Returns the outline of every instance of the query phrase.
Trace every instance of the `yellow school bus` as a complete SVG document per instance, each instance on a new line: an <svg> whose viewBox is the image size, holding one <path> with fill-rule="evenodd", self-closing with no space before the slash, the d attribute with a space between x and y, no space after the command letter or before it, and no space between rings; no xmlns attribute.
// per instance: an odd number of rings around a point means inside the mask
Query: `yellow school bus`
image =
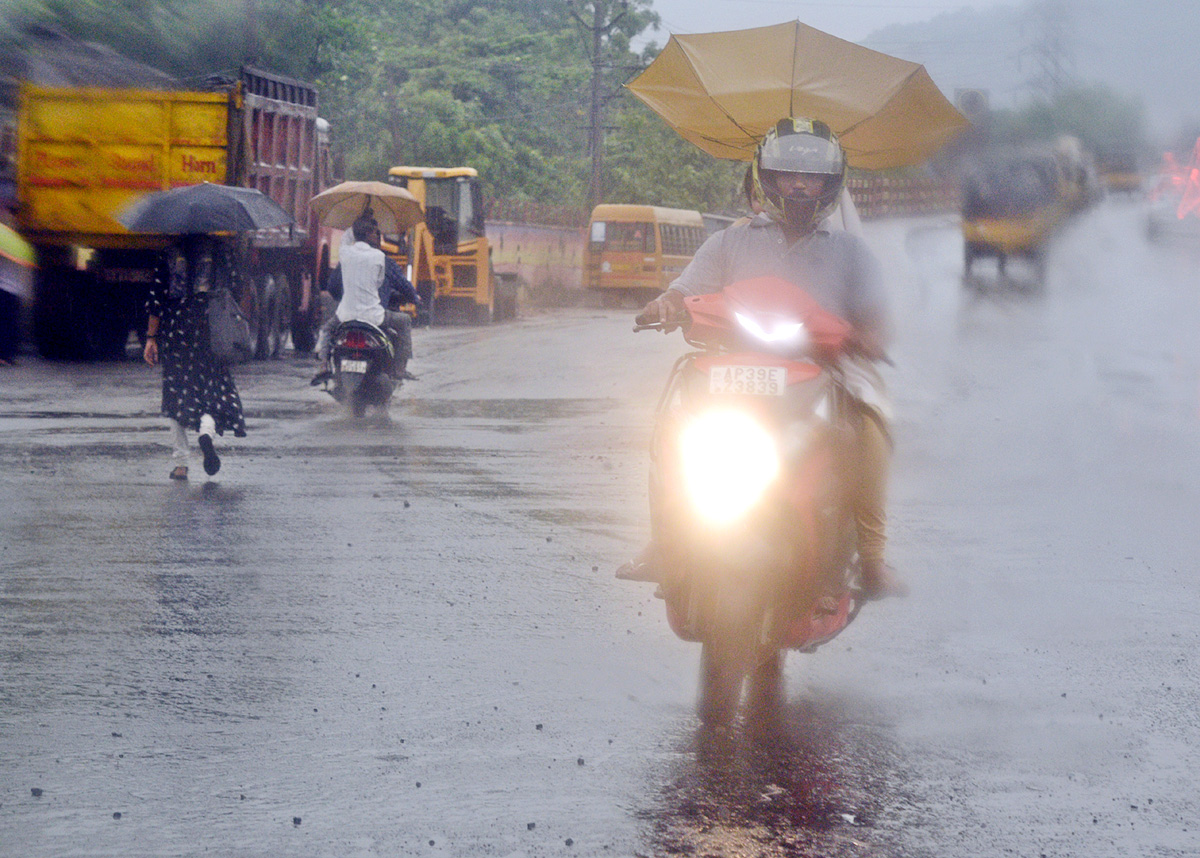
<svg viewBox="0 0 1200 858"><path fill-rule="evenodd" d="M706 237L704 222L699 212L646 205L600 204L593 210L589 224L584 263L584 286L602 295L604 306L619 306L626 295L642 302L656 296L678 276Z"/></svg>

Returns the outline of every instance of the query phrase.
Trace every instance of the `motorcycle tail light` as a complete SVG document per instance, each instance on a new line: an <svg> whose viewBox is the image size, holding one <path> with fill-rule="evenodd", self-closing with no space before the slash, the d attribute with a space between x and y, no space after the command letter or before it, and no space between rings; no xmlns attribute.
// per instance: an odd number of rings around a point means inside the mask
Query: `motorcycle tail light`
<svg viewBox="0 0 1200 858"><path fill-rule="evenodd" d="M343 345L349 348L356 349L365 349L369 347L368 339L365 332L360 330L351 330L344 336Z"/></svg>

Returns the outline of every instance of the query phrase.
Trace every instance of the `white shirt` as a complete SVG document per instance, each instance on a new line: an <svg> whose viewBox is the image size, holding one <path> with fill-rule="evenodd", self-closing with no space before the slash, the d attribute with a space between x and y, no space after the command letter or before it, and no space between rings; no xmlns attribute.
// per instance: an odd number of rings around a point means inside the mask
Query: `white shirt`
<svg viewBox="0 0 1200 858"><path fill-rule="evenodd" d="M336 312L339 321L359 320L382 326L386 315L379 297L379 289L384 279L385 257L383 252L361 240L353 243L344 243L339 250L339 257L342 273L343 295Z"/></svg>

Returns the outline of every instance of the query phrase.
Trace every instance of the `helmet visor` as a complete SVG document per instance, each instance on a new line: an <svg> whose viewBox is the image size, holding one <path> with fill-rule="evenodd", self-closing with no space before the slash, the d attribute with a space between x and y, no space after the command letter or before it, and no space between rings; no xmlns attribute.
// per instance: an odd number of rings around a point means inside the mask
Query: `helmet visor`
<svg viewBox="0 0 1200 858"><path fill-rule="evenodd" d="M760 165L762 169L775 171L832 174L841 175L844 164L841 149L837 143L811 134L800 133L772 137L764 142L760 149Z"/></svg>

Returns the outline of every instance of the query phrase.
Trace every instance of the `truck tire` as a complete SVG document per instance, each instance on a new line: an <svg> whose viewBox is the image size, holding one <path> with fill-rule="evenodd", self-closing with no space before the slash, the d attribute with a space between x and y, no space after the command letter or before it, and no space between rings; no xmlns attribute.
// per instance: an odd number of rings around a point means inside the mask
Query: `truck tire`
<svg viewBox="0 0 1200 858"><path fill-rule="evenodd" d="M49 360L121 360L125 358L125 346L133 319L117 287L101 283L92 272L78 270L56 258L52 250L43 257L52 260L40 266L35 275L35 288L33 312L33 335L35 345L40 355Z"/></svg>
<svg viewBox="0 0 1200 858"><path fill-rule="evenodd" d="M90 360L117 361L126 360L126 345L135 319L125 288L119 285L104 282L90 272L77 272L79 276L75 281L76 305L84 313L83 332L84 358Z"/></svg>
<svg viewBox="0 0 1200 858"><path fill-rule="evenodd" d="M250 342L255 345L256 355L261 341L262 309L261 297L258 285L254 278L248 277L244 279L238 301L239 307L248 322L250 330Z"/></svg>
<svg viewBox="0 0 1200 858"><path fill-rule="evenodd" d="M472 302L470 313L470 320L473 325L484 326L491 324L494 318L494 304L478 304Z"/></svg>
<svg viewBox="0 0 1200 858"><path fill-rule="evenodd" d="M316 289L311 290L308 309L304 311L299 309L303 302L303 293L307 276L302 277L294 271L288 279L291 288L289 304L292 313L289 322L293 350L296 355L309 354L314 350L320 320L320 293Z"/></svg>
<svg viewBox="0 0 1200 858"><path fill-rule="evenodd" d="M296 355L311 354L315 348L318 325L314 323L314 316L311 312L305 313L297 311L292 313L290 328L293 349Z"/></svg>
<svg viewBox="0 0 1200 858"><path fill-rule="evenodd" d="M415 324L419 326L427 326L432 324L433 320L434 295L435 287L434 281L419 281L415 286L418 295L417 314Z"/></svg>
<svg viewBox="0 0 1200 858"><path fill-rule="evenodd" d="M65 265L44 261L36 271L32 322L34 343L40 355L47 360L69 360L78 358L80 350L75 324L77 315L74 311L70 281L75 273L73 269ZM44 260L48 257L39 248L39 258Z"/></svg>
<svg viewBox="0 0 1200 858"><path fill-rule="evenodd" d="M292 314L290 289L286 275L279 273L265 276L263 284L261 305L264 309L263 323L260 327L257 355L260 359L276 359L280 357L286 344Z"/></svg>

